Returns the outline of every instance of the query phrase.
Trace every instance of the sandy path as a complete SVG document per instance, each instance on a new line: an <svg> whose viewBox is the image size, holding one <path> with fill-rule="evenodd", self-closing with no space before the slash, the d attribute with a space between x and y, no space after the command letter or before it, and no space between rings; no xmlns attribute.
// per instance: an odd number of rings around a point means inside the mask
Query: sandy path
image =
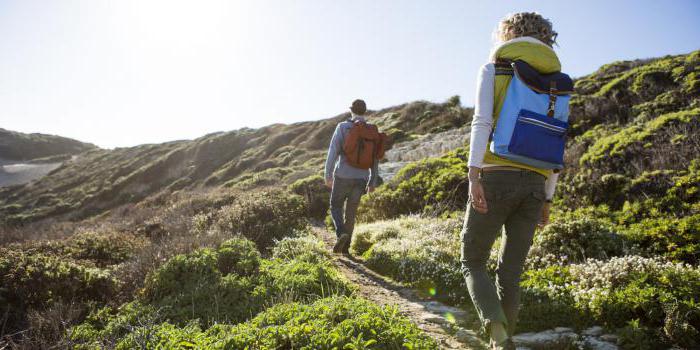
<svg viewBox="0 0 700 350"><path fill-rule="evenodd" d="M434 301L426 300L418 296L414 290L399 285L368 269L357 259L340 255L334 255L334 263L337 267L347 278L358 286L360 295L380 305L391 304L397 306L400 311L426 333L438 341L442 349L488 349L487 345L472 331L459 326L468 319L468 313L463 310ZM322 227L314 227L313 232L322 239L330 250L335 242L335 235Z"/></svg>

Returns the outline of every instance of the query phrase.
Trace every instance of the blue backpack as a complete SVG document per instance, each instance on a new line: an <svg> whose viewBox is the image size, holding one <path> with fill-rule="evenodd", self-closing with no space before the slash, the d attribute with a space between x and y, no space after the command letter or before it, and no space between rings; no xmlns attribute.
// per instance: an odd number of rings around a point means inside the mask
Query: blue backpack
<svg viewBox="0 0 700 350"><path fill-rule="evenodd" d="M539 73L527 63L521 60L512 61L496 61L496 75L512 75L496 125L491 136L490 151L499 156L520 163L543 169L562 169L565 143L568 125L570 95L573 91L573 82L569 76L560 72L545 75Z"/></svg>

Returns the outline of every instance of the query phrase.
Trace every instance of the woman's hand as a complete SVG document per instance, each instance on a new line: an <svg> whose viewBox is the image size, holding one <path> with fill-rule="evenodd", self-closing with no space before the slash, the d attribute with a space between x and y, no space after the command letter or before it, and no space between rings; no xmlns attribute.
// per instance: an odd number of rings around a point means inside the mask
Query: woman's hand
<svg viewBox="0 0 700 350"><path fill-rule="evenodd" d="M486 214L488 212L488 208L484 192L483 187L478 177L478 173L481 169L474 167L469 167L469 195L471 204L474 209L478 212L482 214Z"/></svg>
<svg viewBox="0 0 700 350"><path fill-rule="evenodd" d="M550 211L551 203L546 202L543 204L542 211L540 221L539 220L538 226L539 228L543 228L549 223Z"/></svg>

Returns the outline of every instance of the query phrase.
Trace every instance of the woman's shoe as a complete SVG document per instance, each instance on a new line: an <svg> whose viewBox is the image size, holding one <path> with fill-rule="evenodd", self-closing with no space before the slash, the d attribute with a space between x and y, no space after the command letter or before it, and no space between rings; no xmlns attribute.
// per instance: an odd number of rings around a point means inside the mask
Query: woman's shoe
<svg viewBox="0 0 700 350"><path fill-rule="evenodd" d="M491 340L490 346L492 350L516 350L516 347L514 343L511 338L508 338L502 342L497 344L494 340Z"/></svg>
<svg viewBox="0 0 700 350"><path fill-rule="evenodd" d="M343 253L347 248L345 247L349 247L350 242L350 236L347 234L341 234L338 238L336 243L333 248L333 252L336 253Z"/></svg>

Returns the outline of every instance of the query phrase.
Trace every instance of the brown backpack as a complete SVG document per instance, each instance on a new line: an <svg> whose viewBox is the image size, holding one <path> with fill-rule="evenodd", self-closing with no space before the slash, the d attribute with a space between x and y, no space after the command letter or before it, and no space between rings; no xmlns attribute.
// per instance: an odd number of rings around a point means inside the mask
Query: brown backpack
<svg viewBox="0 0 700 350"><path fill-rule="evenodd" d="M360 121L354 121L352 126L345 138L343 146L343 151L347 159L348 164L354 167L362 169L370 169L375 159L379 160L384 157L386 143L387 137L385 133L380 133L375 125Z"/></svg>

